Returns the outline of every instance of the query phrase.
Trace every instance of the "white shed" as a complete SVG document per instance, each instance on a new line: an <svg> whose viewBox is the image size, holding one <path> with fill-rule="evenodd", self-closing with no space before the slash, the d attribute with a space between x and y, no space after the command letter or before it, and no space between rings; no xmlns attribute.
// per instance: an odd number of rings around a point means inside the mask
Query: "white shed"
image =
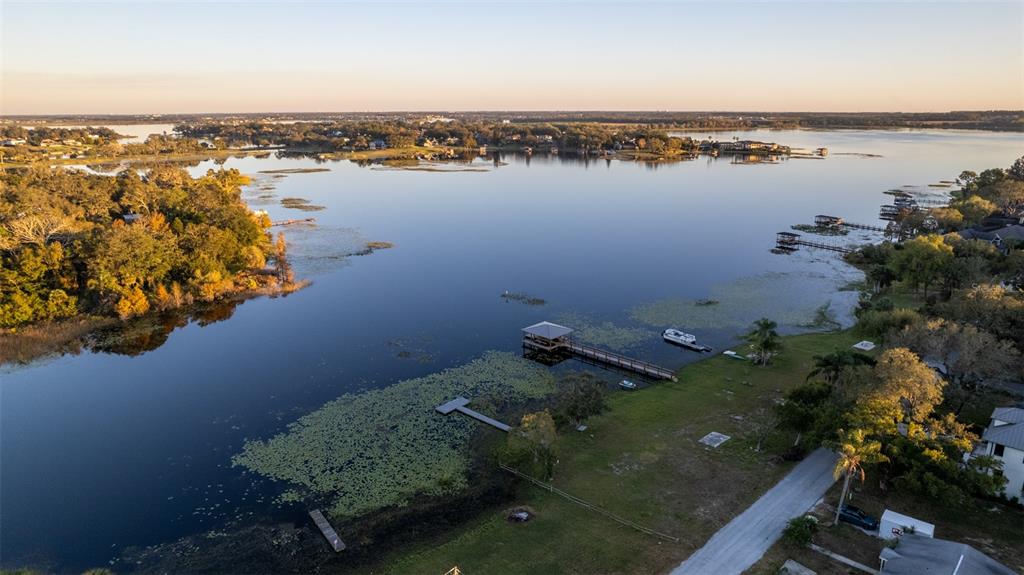
<svg viewBox="0 0 1024 575"><path fill-rule="evenodd" d="M879 537L886 539L891 539L896 538L906 533L911 532L924 537L933 538L935 525L886 509L882 515L879 528Z"/></svg>

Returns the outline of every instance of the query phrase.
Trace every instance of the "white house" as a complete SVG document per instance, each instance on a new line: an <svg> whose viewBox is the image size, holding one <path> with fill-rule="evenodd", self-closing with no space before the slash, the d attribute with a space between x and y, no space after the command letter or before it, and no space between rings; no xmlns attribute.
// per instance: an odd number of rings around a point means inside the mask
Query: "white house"
<svg viewBox="0 0 1024 575"><path fill-rule="evenodd" d="M984 442L981 453L994 457L1003 463L1002 473L1008 480L1004 487L1004 494L1008 497L1024 500L1024 409L1017 407L1000 407L993 410L990 423L982 436Z"/></svg>

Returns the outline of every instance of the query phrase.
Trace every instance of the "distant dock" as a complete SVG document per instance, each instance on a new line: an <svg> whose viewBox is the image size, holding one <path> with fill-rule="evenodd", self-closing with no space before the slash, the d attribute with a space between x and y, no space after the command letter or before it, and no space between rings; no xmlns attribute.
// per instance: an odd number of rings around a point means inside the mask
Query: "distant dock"
<svg viewBox="0 0 1024 575"><path fill-rule="evenodd" d="M335 552L339 552L345 549L346 547L332 526L319 509L316 509L308 513L314 522L331 545Z"/></svg>

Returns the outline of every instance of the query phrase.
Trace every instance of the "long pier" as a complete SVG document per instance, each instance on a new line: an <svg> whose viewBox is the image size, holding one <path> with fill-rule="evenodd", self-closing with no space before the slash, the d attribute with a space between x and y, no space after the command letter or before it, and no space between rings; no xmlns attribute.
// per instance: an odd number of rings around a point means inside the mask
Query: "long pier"
<svg viewBox="0 0 1024 575"><path fill-rule="evenodd" d="M877 225L873 225L848 222L841 217L828 215L817 215L815 218L815 225L821 227L844 227L854 229L860 229L874 231L885 232L887 228Z"/></svg>
<svg viewBox="0 0 1024 575"><path fill-rule="evenodd" d="M331 545L335 552L339 552L345 549L346 547L332 526L319 509L316 509L309 512L309 515L324 536Z"/></svg>
<svg viewBox="0 0 1024 575"><path fill-rule="evenodd" d="M659 379L676 380L674 372L651 363L639 360L574 341L568 343L568 350L574 354L591 360Z"/></svg>
<svg viewBox="0 0 1024 575"><path fill-rule="evenodd" d="M498 429L504 432L508 432L511 428L510 426L466 407L471 400L460 396L452 400L438 406L434 409L438 412L445 415L449 414L453 411L457 411L472 418Z"/></svg>
<svg viewBox="0 0 1024 575"><path fill-rule="evenodd" d="M779 232L777 235L777 242L775 250L790 253L796 251L801 246L838 252L845 254L853 253L855 248L825 242L802 239L801 235L790 232Z"/></svg>

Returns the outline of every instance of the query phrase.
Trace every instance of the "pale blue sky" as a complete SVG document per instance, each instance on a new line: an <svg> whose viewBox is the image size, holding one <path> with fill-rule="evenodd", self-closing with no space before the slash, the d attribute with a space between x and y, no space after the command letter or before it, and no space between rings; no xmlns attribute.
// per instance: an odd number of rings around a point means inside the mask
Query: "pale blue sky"
<svg viewBox="0 0 1024 575"><path fill-rule="evenodd" d="M1024 108L1024 3L891 3L527 2L502 3L296 2L0 2L2 22L2 113L150 113L191 112L538 109L902 111Z"/></svg>

